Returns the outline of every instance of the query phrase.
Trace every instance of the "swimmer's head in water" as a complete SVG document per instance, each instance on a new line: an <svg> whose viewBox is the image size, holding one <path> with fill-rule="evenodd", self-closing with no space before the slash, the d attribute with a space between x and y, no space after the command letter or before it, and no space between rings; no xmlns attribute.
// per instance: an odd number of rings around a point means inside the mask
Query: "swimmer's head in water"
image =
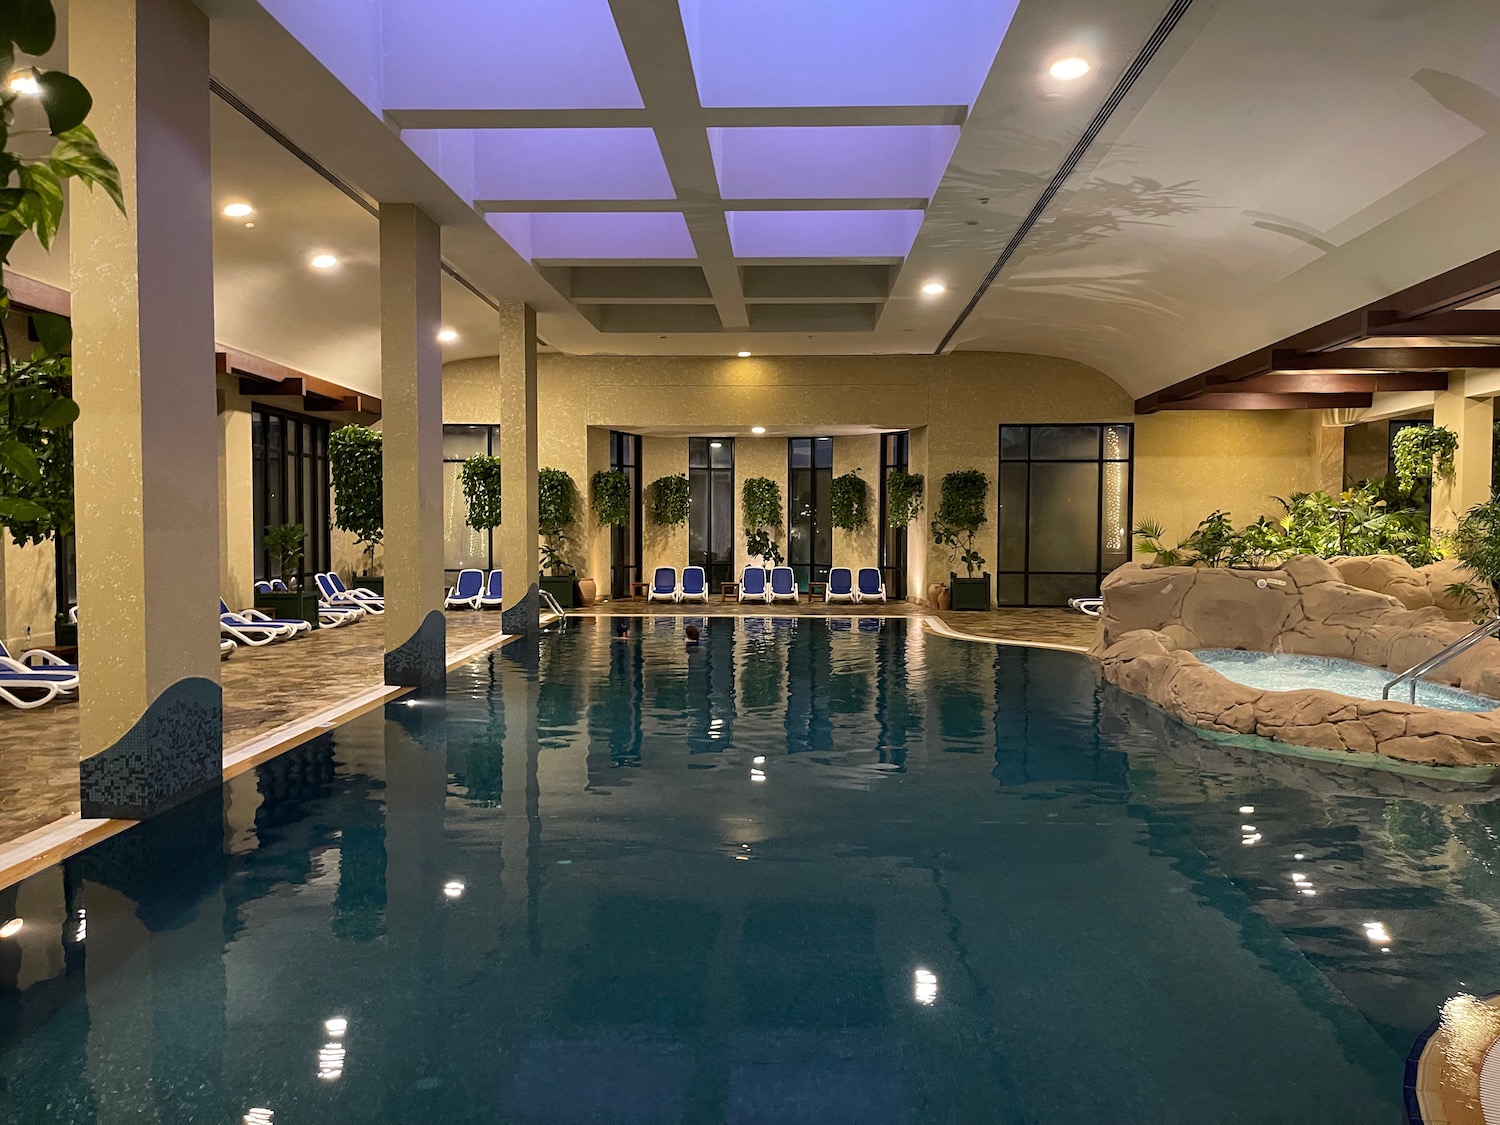
<svg viewBox="0 0 1500 1125"><path fill-rule="evenodd" d="M686 639L690 642L697 642L700 638L700 632L697 626L689 624L685 629L685 633Z"/></svg>
<svg viewBox="0 0 1500 1125"><path fill-rule="evenodd" d="M629 626L624 622L620 622L615 625L615 635L618 637L625 637L629 635Z"/></svg>

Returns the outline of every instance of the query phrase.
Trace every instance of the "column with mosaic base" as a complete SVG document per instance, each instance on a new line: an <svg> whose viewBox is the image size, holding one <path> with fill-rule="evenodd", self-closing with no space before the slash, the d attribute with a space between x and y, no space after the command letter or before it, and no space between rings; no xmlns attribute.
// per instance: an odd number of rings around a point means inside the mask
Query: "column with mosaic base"
<svg viewBox="0 0 1500 1125"><path fill-rule="evenodd" d="M442 454L442 375L439 343L440 297L439 226L416 205L384 203L380 210L381 326L385 597L385 682L392 685L425 686L443 681L446 673L446 629L443 613Z"/></svg>
<svg viewBox="0 0 1500 1125"><path fill-rule="evenodd" d="M507 303L499 308L498 377L501 439L503 517L500 532L500 558L504 576L502 628L510 634L532 634L538 630L538 593L539 555L538 532L537 358L535 310L523 304Z"/></svg>
<svg viewBox="0 0 1500 1125"><path fill-rule="evenodd" d="M72 190L70 219L75 395L83 413L74 430L81 669L81 804L83 816L145 817L221 783L223 736L218 641L219 564L210 145L209 32L207 17L190 0L116 0L71 9L68 68L88 86L95 100L89 123L120 168L126 215L100 191Z"/></svg>

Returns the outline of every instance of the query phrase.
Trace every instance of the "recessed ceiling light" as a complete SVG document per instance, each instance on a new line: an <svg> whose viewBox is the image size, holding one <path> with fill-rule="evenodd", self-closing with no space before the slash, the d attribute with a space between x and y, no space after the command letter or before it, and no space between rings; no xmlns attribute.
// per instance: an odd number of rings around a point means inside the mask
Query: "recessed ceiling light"
<svg viewBox="0 0 1500 1125"><path fill-rule="evenodd" d="M246 222L244 225L246 229L253 229L257 225L253 222Z"/></svg>
<svg viewBox="0 0 1500 1125"><path fill-rule="evenodd" d="M315 256L310 260L310 265L314 268L322 270L330 269L338 264L337 258L330 254L323 253Z"/></svg>
<svg viewBox="0 0 1500 1125"><path fill-rule="evenodd" d="M35 71L32 67L13 71L7 81L8 89L14 94L20 96L35 96L39 94L40 88Z"/></svg>
<svg viewBox="0 0 1500 1125"><path fill-rule="evenodd" d="M753 426L751 429L752 434L759 435L764 435L767 429L763 426Z"/></svg>
<svg viewBox="0 0 1500 1125"><path fill-rule="evenodd" d="M715 449L722 448L723 443L720 441L710 441L710 447Z"/></svg>
<svg viewBox="0 0 1500 1125"><path fill-rule="evenodd" d="M747 350L742 350L737 353L738 358L747 358L751 357L752 353Z"/></svg>
<svg viewBox="0 0 1500 1125"><path fill-rule="evenodd" d="M0 925L0 938L9 938L20 932L23 927L23 920L20 918L13 918Z"/></svg>
<svg viewBox="0 0 1500 1125"><path fill-rule="evenodd" d="M922 285L921 290L924 295L931 296L936 296L944 294L947 288L945 284L940 281L935 280L931 280Z"/></svg>
<svg viewBox="0 0 1500 1125"><path fill-rule="evenodd" d="M1049 67L1049 72L1053 78L1065 81L1075 80L1087 74L1091 68L1090 64L1084 59L1076 57L1067 57L1056 61Z"/></svg>
<svg viewBox="0 0 1500 1125"><path fill-rule="evenodd" d="M235 218L243 218L253 213L253 207L247 203L243 202L236 202L226 205L223 209L223 214L228 217Z"/></svg>
<svg viewBox="0 0 1500 1125"><path fill-rule="evenodd" d="M454 329L447 327L443 327L437 334L437 341L444 343L450 343L458 340L458 333Z"/></svg>

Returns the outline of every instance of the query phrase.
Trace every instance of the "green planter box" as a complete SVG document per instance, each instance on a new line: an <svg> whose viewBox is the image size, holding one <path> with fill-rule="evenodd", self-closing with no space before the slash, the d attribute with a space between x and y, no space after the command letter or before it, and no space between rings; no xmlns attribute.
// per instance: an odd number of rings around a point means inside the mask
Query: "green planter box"
<svg viewBox="0 0 1500 1125"><path fill-rule="evenodd" d="M65 616L60 616L55 620L54 639L54 645L60 647L77 647L77 624L71 621Z"/></svg>
<svg viewBox="0 0 1500 1125"><path fill-rule="evenodd" d="M311 590L304 590L296 592L280 592L255 594L255 607L275 618L284 619L299 619L309 622L315 630L319 627L318 612L319 599L317 593Z"/></svg>
<svg viewBox="0 0 1500 1125"><path fill-rule="evenodd" d="M982 577L959 577L955 574L950 574L951 600L951 609L980 611L991 609L991 576L985 572Z"/></svg>
<svg viewBox="0 0 1500 1125"><path fill-rule="evenodd" d="M574 608L576 604L574 597L575 577L571 575L561 576L550 576L544 575L539 577L540 588L552 595L564 609Z"/></svg>
<svg viewBox="0 0 1500 1125"><path fill-rule="evenodd" d="M384 596L384 576L354 576L348 584L350 589L365 588L382 597Z"/></svg>

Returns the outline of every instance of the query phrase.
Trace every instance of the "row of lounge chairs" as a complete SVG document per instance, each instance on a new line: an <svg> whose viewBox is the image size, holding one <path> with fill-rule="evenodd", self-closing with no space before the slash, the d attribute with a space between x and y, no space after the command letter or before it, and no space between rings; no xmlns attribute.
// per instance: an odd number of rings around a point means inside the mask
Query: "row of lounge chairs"
<svg viewBox="0 0 1500 1125"><path fill-rule="evenodd" d="M742 573L738 586L738 599L740 603L755 602L770 604L782 602L800 603L800 598L793 570L788 566L773 566L768 583L764 569L748 565ZM886 601L885 588L878 569L873 567L859 568L857 584L850 567L833 567L825 587L824 601L828 603L843 602L854 604ZM656 567L648 594L648 602L663 601L678 603L689 601L708 602L708 592L704 567L690 566L684 569L680 579L674 567Z"/></svg>
<svg viewBox="0 0 1500 1125"><path fill-rule="evenodd" d="M482 569L460 569L455 585L448 592L445 598L445 609L501 609L503 582L501 569L491 569L486 577Z"/></svg>

